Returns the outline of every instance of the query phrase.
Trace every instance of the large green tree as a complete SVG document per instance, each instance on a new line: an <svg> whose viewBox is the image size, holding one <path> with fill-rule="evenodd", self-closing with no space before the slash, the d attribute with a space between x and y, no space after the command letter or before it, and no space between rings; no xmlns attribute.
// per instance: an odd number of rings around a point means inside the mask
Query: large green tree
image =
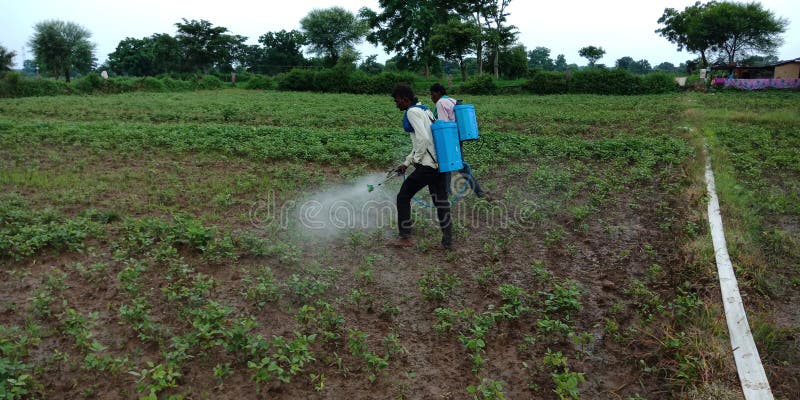
<svg viewBox="0 0 800 400"><path fill-rule="evenodd" d="M495 0L467 0L456 3L454 9L457 14L468 17L475 25L477 29L477 35L475 39L475 51L477 59L477 73L482 75L484 62L483 58L486 38L486 30L490 23L490 17L492 7L496 5Z"/></svg>
<svg viewBox="0 0 800 400"><path fill-rule="evenodd" d="M181 51L177 39L167 34L156 34L140 39L126 38L121 41L113 53L109 54L108 64L110 69L118 74L132 76L152 76L164 73L179 71L182 60Z"/></svg>
<svg viewBox="0 0 800 400"><path fill-rule="evenodd" d="M475 45L475 39L480 29L474 23L464 21L459 17L455 15L450 18L446 24L439 24L435 26L430 41L430 46L435 53L442 56L447 60L457 62L462 76L462 81L466 81L467 77L466 66L464 60L466 55L470 54L473 50Z"/></svg>
<svg viewBox="0 0 800 400"><path fill-rule="evenodd" d="M326 9L314 9L300 21L303 32L312 52L325 58L328 65L335 65L339 58L346 49L353 49L355 45L361 42L368 31L366 23L356 15L340 7L333 7Z"/></svg>
<svg viewBox="0 0 800 400"><path fill-rule="evenodd" d="M505 25L508 14L506 10L512 0L492 0L488 2L488 6L484 11L486 14L486 40L487 44L493 53L493 70L495 78L499 78L500 70L500 62L499 58L502 51L506 49L516 41L517 35L516 27Z"/></svg>
<svg viewBox="0 0 800 400"><path fill-rule="evenodd" d="M6 50L6 48L0 45L0 75L6 71L10 70L13 65L13 60L16 55L16 52Z"/></svg>
<svg viewBox="0 0 800 400"><path fill-rule="evenodd" d="M628 72L636 74L646 74L652 71L652 68L648 60L643 59L636 62L632 57L626 56L616 60L615 64L615 68L628 71Z"/></svg>
<svg viewBox="0 0 800 400"><path fill-rule="evenodd" d="M81 26L74 23L55 20L39 22L34 27L34 34L29 42L36 60L37 64L41 65L43 70L50 71L57 79L63 74L68 83L70 80L70 74L73 70L83 73L90 71L94 66L96 61L94 54L95 45L89 41L91 33Z"/></svg>
<svg viewBox="0 0 800 400"><path fill-rule="evenodd" d="M710 52L722 51L731 65L735 62L737 54L745 56L752 52L761 53L770 53L782 43L781 36L789 22L776 16L771 12L762 8L761 3L748 3L712 2L706 4L696 3L680 11L667 7L658 22L664 26L655 31L678 46L678 50L686 50L699 53L701 58L701 66L708 65L708 57Z"/></svg>
<svg viewBox="0 0 800 400"><path fill-rule="evenodd" d="M602 58L605 54L605 50L601 47L590 46L586 46L579 50L579 55L584 58L588 59L588 65L590 68L595 66L596 61Z"/></svg>
<svg viewBox="0 0 800 400"><path fill-rule="evenodd" d="M531 69L545 71L551 71L555 69L554 61L550 57L550 49L540 46L528 51L527 55L528 61L528 67Z"/></svg>
<svg viewBox="0 0 800 400"><path fill-rule="evenodd" d="M507 48L501 49L498 59L499 64L499 75L509 79L517 79L526 75L528 70L528 62L527 53L524 45L518 44Z"/></svg>
<svg viewBox="0 0 800 400"><path fill-rule="evenodd" d="M560 54L559 55L558 54L554 63L554 70L563 72L567 70L568 66L565 56L566 55Z"/></svg>
<svg viewBox="0 0 800 400"><path fill-rule="evenodd" d="M784 19L778 18L770 11L763 8L760 3L746 3L746 4L723 2L719 3L713 3L708 6L704 20L712 34L716 39L714 46L726 55L728 64L733 64L737 59L737 55L744 57L756 54L772 54L783 42L781 34L785 32L788 22Z"/></svg>
<svg viewBox="0 0 800 400"><path fill-rule="evenodd" d="M152 41L148 38L138 39L128 37L119 42L114 52L109 54L108 65L111 70L120 75L135 76L150 76L154 75L154 67L153 69L154 58Z"/></svg>
<svg viewBox="0 0 800 400"><path fill-rule="evenodd" d="M183 53L183 69L188 72L201 72L206 73L213 69L225 72L231 71L242 49L247 38L237 35L229 35L226 27L214 27L209 21L203 20L198 21L182 19L184 23L176 23L177 31L176 37Z"/></svg>
<svg viewBox="0 0 800 400"><path fill-rule="evenodd" d="M667 8L659 19L657 23L665 25L661 28L654 31L664 37L669 41L677 45L679 51L686 49L687 51L700 53L701 63L704 66L708 64L707 58L710 51L718 40L704 20L706 14L707 8L711 3L707 4L702 4L698 1L694 5L686 7L683 11L678 11L673 8Z"/></svg>
<svg viewBox="0 0 800 400"><path fill-rule="evenodd" d="M278 32L269 32L259 37L259 41L263 46L263 57L259 62L257 69L262 73L273 74L289 70L295 67L301 66L306 62L302 52L302 46L307 45L307 40L304 34L297 30L286 31L285 29Z"/></svg>
<svg viewBox="0 0 800 400"><path fill-rule="evenodd" d="M436 61L436 55L430 44L430 40L437 25L446 24L450 17L450 11L454 9L457 2L450 0L378 0L381 10L377 12L365 7L359 11L359 15L364 19L371 30L366 37L369 42L383 47L387 53L395 53L399 56L394 58L399 66L410 66L417 65L423 67L427 78L429 77L431 64Z"/></svg>

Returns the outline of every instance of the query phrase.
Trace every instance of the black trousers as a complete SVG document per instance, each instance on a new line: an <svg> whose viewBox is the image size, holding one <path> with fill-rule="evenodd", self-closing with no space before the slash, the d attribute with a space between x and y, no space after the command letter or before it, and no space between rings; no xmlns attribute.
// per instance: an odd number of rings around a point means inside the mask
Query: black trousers
<svg viewBox="0 0 800 400"><path fill-rule="evenodd" d="M443 234L443 243L449 244L452 240L452 225L449 202L447 192L446 174L440 172L434 168L422 165L415 165L415 169L406 179L403 183L397 196L398 222L399 233L401 237L410 237L412 224L411 217L411 201L415 194L420 191L423 187L427 186L437 210L437 215Z"/></svg>

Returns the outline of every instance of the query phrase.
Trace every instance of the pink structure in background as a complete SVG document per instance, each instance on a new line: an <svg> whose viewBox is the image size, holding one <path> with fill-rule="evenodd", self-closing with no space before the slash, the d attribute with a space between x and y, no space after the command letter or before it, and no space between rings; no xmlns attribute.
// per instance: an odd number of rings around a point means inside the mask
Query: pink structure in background
<svg viewBox="0 0 800 400"><path fill-rule="evenodd" d="M718 78L714 78L711 84L720 85L727 87L733 87L745 90L755 90L769 88L794 89L800 89L800 79L740 79Z"/></svg>

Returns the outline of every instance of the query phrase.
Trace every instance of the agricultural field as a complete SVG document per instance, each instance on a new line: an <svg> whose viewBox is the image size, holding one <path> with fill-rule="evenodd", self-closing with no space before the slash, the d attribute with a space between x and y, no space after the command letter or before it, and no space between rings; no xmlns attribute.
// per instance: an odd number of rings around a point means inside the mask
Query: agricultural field
<svg viewBox="0 0 800 400"><path fill-rule="evenodd" d="M410 142L391 97L227 90L184 93L0 99L0 398L295 399L743 399L731 352L705 213L704 145L712 157L730 250L755 339L776 398L789 399L800 390L800 309L800 92L688 93L652 96L457 96L476 106L482 139L464 144L465 158L494 199L489 202L455 186L453 210L456 240L450 252L439 247L440 232L424 189L414 206L416 246L397 250L383 244L396 236L393 202L401 177L368 191L410 151Z"/></svg>

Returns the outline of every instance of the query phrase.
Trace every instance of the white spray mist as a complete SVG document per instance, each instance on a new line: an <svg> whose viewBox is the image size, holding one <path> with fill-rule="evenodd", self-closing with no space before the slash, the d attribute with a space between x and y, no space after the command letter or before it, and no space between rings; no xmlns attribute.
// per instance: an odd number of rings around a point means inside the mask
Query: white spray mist
<svg viewBox="0 0 800 400"><path fill-rule="evenodd" d="M320 240L331 240L354 231L373 231L377 229L388 229L396 220L396 205L395 201L397 189L402 181L402 177L396 177L379 186L388 176L383 173L373 173L359 178L351 183L328 188L323 191L312 194L296 203L297 228L300 232Z"/></svg>

